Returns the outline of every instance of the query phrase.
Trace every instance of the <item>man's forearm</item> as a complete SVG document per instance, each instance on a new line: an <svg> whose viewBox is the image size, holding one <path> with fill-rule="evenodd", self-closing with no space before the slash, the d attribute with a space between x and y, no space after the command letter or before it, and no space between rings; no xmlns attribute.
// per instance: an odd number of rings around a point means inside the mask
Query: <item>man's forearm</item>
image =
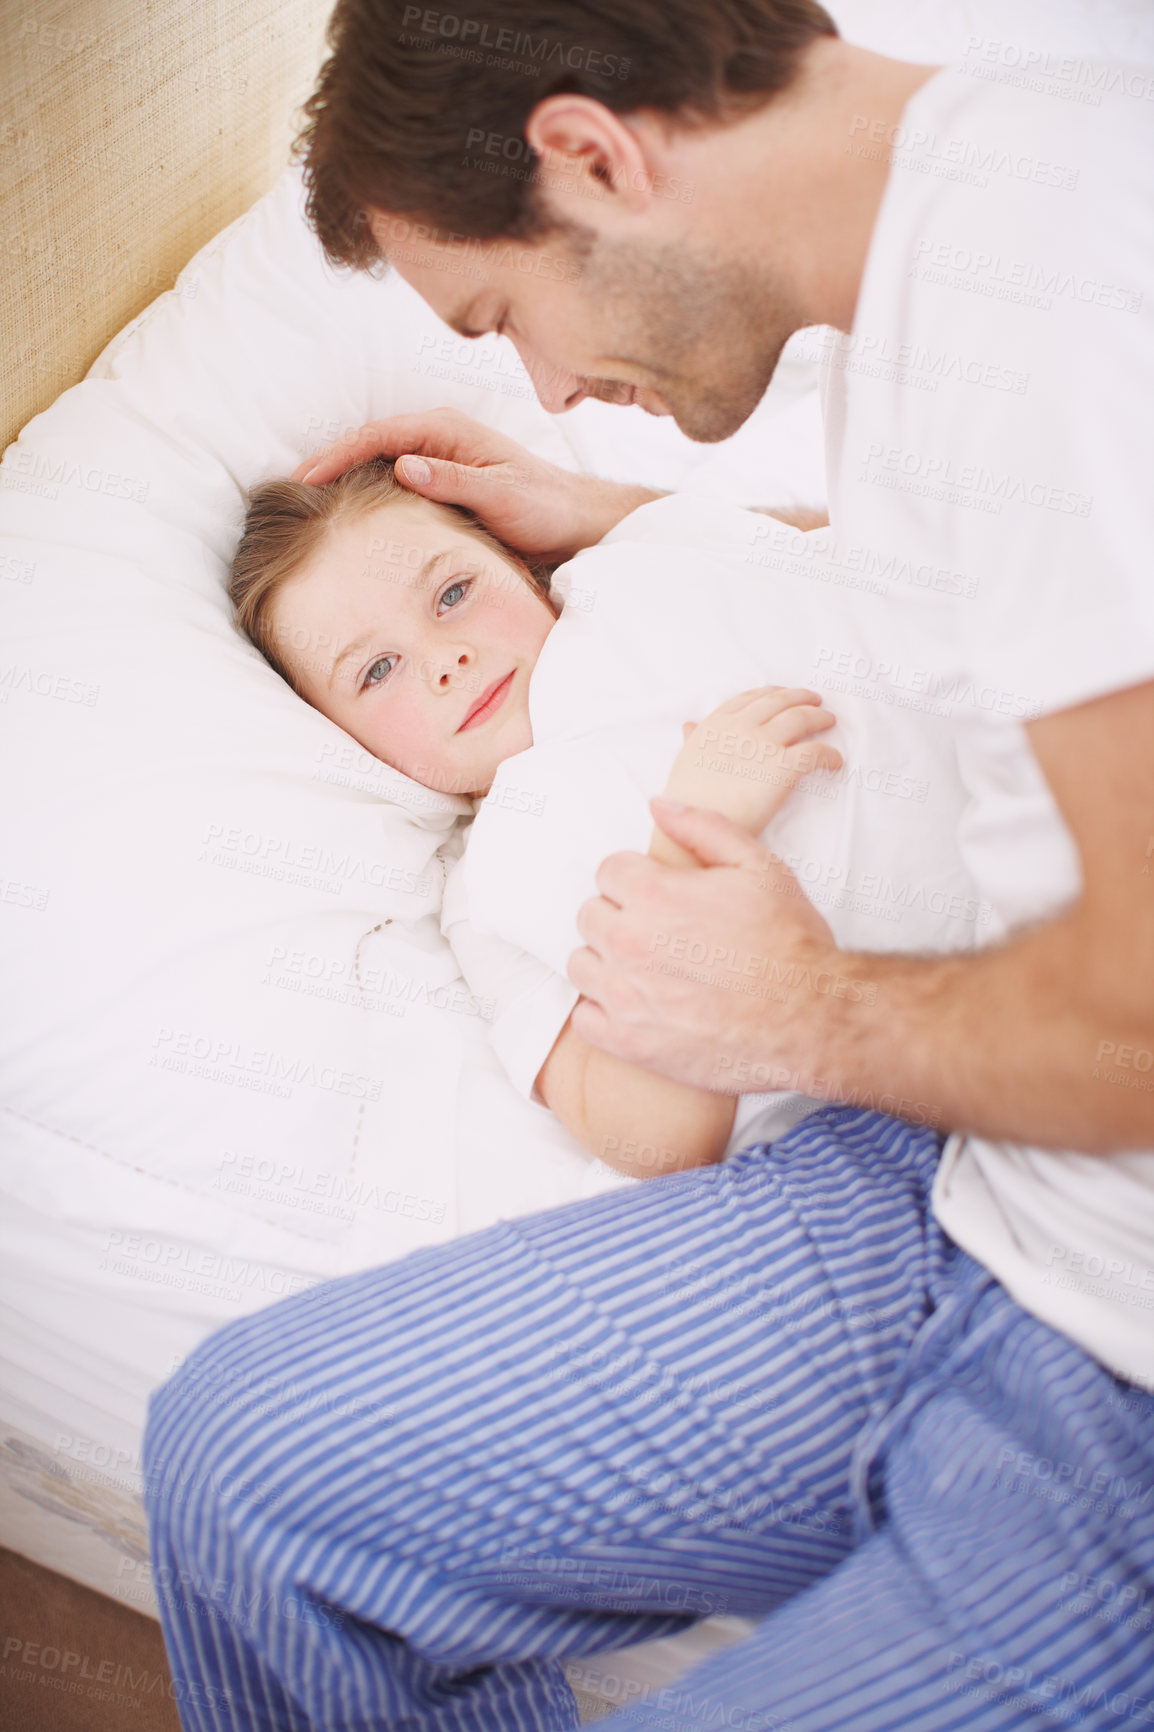
<svg viewBox="0 0 1154 1732"><path fill-rule="evenodd" d="M631 512L657 499L669 496L667 491L657 490L640 485L582 478L588 490L574 535L583 537L574 543L571 551L576 552L582 547L594 545ZM793 528L805 531L827 526L829 521L824 509L791 506L776 508L753 507L759 514L771 516Z"/></svg>
<svg viewBox="0 0 1154 1732"><path fill-rule="evenodd" d="M837 949L831 929L789 868L758 841L714 811L654 801L653 814L662 832L709 870L679 871L636 853L609 856L597 873L598 896L581 907L578 924L585 945L569 959L569 977L583 994L575 1025L592 1044L680 1080L731 1093L789 1088L998 1138L1102 1153L1154 1147L1154 835L1154 686L1153 680L1027 724L1031 745L1079 852L1082 886L1077 906L996 949L935 957L859 954Z"/></svg>
<svg viewBox="0 0 1154 1732"><path fill-rule="evenodd" d="M841 953L809 973L795 967L791 991L797 1015L790 1062L736 1058L736 1072L722 1059L718 1075L742 1090L793 1087L836 1101L859 1102L920 1122L1030 1143L1103 1152L1154 1143L1154 1027L1139 995L1128 1005L1119 1004L1116 970L1103 969L1078 912L993 950L934 958Z"/></svg>
<svg viewBox="0 0 1154 1732"><path fill-rule="evenodd" d="M796 505L779 507L751 507L757 514L770 516L801 532L805 533L829 526L828 511L823 507L808 507Z"/></svg>
<svg viewBox="0 0 1154 1732"><path fill-rule="evenodd" d="M575 475L571 478L576 490L569 520L571 526L565 538L566 545L562 552L573 553L597 543L625 517L645 504L666 496L663 492L636 484L622 483Z"/></svg>

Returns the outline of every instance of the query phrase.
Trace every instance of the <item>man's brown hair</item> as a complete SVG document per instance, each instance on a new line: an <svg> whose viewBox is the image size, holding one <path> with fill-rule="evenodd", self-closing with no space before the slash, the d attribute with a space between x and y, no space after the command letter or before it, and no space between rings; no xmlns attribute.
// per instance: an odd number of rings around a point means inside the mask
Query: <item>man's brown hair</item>
<svg viewBox="0 0 1154 1732"><path fill-rule="evenodd" d="M297 144L304 154L309 218L331 260L364 269L382 257L367 220L370 208L410 218L460 240L531 239L548 230L534 184L537 159L523 137L531 110L547 95L573 91L596 99L618 115L648 110L677 116L684 125L721 124L757 109L790 83L802 52L818 37L837 35L836 26L817 0L463 0L457 12L416 4L414 0L338 0L328 30L329 53Z"/></svg>

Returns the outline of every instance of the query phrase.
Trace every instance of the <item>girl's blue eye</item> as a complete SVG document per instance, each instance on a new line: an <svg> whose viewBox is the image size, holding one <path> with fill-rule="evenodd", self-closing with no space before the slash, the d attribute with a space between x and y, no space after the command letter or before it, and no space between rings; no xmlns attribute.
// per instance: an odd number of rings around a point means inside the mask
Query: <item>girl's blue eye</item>
<svg viewBox="0 0 1154 1732"><path fill-rule="evenodd" d="M442 607L447 603L450 608L455 607L471 585L471 579L453 580L441 594L440 600ZM453 600L449 599L454 596L457 591L457 598Z"/></svg>
<svg viewBox="0 0 1154 1732"><path fill-rule="evenodd" d="M388 655L377 659L368 668L362 682L362 690L372 689L380 686L388 679L399 657ZM459 605L461 600L471 587L473 580L470 576L450 582L440 596L439 601L441 607L453 608Z"/></svg>
<svg viewBox="0 0 1154 1732"><path fill-rule="evenodd" d="M367 671L363 683L363 689L368 689L381 684L391 672L395 657L385 656L374 662ZM384 670L377 678L378 670Z"/></svg>

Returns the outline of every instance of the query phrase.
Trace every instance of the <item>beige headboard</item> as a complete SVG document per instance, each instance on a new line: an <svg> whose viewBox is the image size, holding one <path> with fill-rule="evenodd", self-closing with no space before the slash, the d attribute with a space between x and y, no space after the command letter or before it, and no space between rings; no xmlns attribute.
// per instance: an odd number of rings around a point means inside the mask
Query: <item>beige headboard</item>
<svg viewBox="0 0 1154 1732"><path fill-rule="evenodd" d="M0 346L4 377L0 448L35 414L80 377L113 334L173 281L191 254L266 191L288 160L299 107L312 85L323 50L323 29L334 0L4 0L0 7L0 237Z"/></svg>

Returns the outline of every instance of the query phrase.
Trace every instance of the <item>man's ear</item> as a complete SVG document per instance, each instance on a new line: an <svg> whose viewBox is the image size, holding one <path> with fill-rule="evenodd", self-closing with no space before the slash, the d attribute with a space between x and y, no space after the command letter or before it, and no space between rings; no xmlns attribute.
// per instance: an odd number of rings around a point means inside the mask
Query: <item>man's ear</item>
<svg viewBox="0 0 1154 1732"><path fill-rule="evenodd" d="M638 216L646 210L651 200L654 168L640 137L631 125L595 99L578 94L557 94L544 99L530 114L525 131L526 140L540 159L535 180L551 213L565 221L585 227L601 228L598 216Z"/></svg>

